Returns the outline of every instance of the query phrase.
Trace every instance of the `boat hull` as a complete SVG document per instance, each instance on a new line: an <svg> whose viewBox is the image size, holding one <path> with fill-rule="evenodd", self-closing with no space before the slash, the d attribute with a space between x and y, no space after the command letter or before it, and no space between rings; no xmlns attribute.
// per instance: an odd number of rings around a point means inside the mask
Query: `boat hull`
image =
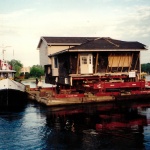
<svg viewBox="0 0 150 150"><path fill-rule="evenodd" d="M11 106L16 107L25 105L27 102L27 93L25 92L20 91L12 89L2 89L4 90L0 90L0 107L9 106Z"/></svg>

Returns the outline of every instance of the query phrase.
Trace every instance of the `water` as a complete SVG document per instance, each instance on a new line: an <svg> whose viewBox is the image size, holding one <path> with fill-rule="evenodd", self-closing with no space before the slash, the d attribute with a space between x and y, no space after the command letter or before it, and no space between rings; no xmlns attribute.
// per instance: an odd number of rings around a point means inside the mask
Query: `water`
<svg viewBox="0 0 150 150"><path fill-rule="evenodd" d="M25 85L29 85L31 89L32 88L36 88L36 85L35 80L25 80L21 82ZM45 83L43 79L42 81L42 87L55 87L55 85Z"/></svg>
<svg viewBox="0 0 150 150"><path fill-rule="evenodd" d="M101 104L93 105L86 105L62 107L54 107L50 108L40 105L36 103L29 103L25 106L21 108L6 108L0 109L0 150L67 150L97 150L101 149L108 150L125 150L129 149L133 150L137 149L140 150L150 150L150 103L146 102L139 103L139 102L116 102L114 103Z"/></svg>

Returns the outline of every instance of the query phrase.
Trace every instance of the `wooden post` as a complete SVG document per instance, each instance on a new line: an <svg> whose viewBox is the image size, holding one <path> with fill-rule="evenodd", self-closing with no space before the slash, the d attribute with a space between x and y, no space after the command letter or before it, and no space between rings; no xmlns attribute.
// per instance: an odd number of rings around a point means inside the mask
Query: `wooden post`
<svg viewBox="0 0 150 150"><path fill-rule="evenodd" d="M106 74L109 68L109 61L108 59L108 64L106 70ZM110 57L112 54L111 52ZM108 55L108 57L109 57L109 56Z"/></svg>
<svg viewBox="0 0 150 150"><path fill-rule="evenodd" d="M136 69L137 63L139 59L139 54L137 54L138 56L136 60L135 66L134 67L134 71Z"/></svg>
<svg viewBox="0 0 150 150"><path fill-rule="evenodd" d="M98 63L98 59L99 55L98 51L96 57L95 69L95 73L97 73Z"/></svg>
<svg viewBox="0 0 150 150"><path fill-rule="evenodd" d="M80 54L78 52L77 64L76 74L78 74L79 70L79 66L80 58Z"/></svg>

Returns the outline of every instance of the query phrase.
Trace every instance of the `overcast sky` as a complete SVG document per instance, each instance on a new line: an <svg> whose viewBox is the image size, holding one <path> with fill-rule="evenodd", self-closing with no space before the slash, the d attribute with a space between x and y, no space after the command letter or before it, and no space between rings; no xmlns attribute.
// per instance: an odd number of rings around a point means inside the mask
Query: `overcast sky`
<svg viewBox="0 0 150 150"><path fill-rule="evenodd" d="M11 46L6 48L5 55L5 59L11 60L12 58L21 61L25 67L34 65L39 64L39 51L37 50L37 46L41 36L88 36L109 37L120 40L131 41L137 41L142 43L148 46L148 49L150 49L150 0L0 0L0 56L2 59L2 47ZM150 50L142 53L142 63L146 63L150 62Z"/></svg>

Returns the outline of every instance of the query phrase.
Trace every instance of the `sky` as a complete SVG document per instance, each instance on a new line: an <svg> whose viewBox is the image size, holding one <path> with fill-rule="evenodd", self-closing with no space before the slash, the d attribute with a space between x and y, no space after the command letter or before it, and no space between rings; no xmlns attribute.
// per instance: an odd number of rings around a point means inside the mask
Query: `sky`
<svg viewBox="0 0 150 150"><path fill-rule="evenodd" d="M37 50L37 46L42 35L43 36L85 36L108 37L119 40L128 41L137 41L146 45L148 50L141 53L141 63L150 63L150 0L0 0L0 59L3 58L2 50L5 49L4 56L5 59L9 60L14 59L19 60L25 67L39 64L39 50Z"/></svg>

